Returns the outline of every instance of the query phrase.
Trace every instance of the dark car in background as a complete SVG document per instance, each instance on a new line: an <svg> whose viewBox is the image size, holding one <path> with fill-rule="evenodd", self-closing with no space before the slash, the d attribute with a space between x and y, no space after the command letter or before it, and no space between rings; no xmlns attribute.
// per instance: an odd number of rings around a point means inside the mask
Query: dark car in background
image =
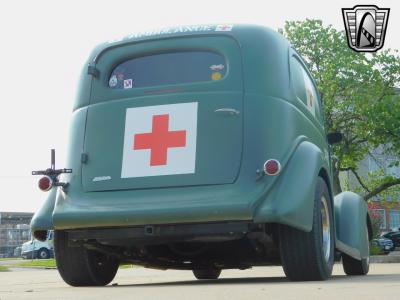
<svg viewBox="0 0 400 300"><path fill-rule="evenodd" d="M382 237L389 239L394 243L394 247L400 247L400 231L392 231L383 235Z"/></svg>
<svg viewBox="0 0 400 300"><path fill-rule="evenodd" d="M388 253L395 250L395 247L393 241L389 239L382 237L381 238L375 239L371 241L372 245L375 245L379 247L383 253L387 254Z"/></svg>

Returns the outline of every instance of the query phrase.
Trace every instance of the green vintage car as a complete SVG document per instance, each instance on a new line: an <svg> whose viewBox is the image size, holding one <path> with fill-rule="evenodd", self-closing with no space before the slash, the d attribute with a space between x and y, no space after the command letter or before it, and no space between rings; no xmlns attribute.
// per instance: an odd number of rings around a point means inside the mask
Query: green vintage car
<svg viewBox="0 0 400 300"><path fill-rule="evenodd" d="M43 239L48 230L55 230L55 254L59 271L64 281L73 286L105 285L112 281L120 264L127 262L152 268L192 270L197 279L217 279L223 269L245 269L254 266L281 265L290 280L324 280L330 277L334 260L342 258L345 272L351 275L366 275L369 267L369 243L371 228L366 204L359 195L348 192L333 196L330 145L340 140L340 134L326 134L321 101L314 82L303 60L286 39L276 32L260 26L240 25L202 25L171 28L131 35L120 40L105 43L95 48L83 70L73 112L67 162L68 169L55 170L53 161L52 168L34 173L44 175L39 182L40 189L50 191L46 202L33 218L31 226L36 238Z"/></svg>

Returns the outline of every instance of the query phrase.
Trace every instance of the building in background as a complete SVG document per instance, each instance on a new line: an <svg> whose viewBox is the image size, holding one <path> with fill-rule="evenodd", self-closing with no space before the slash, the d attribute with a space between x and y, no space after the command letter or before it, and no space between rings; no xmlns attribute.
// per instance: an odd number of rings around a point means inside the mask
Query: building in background
<svg viewBox="0 0 400 300"><path fill-rule="evenodd" d="M31 220L33 216L33 213L19 212L0 212L0 257L10 257L14 256L14 252L16 248L21 246L25 242L30 240L31 238L30 226L29 225Z"/></svg>
<svg viewBox="0 0 400 300"><path fill-rule="evenodd" d="M398 230L400 226L400 192L393 196L382 197L378 196L373 198L372 200L374 208L372 209L379 215L380 219L381 228L382 232L394 230ZM393 166L393 162L398 161L395 157L384 155L380 153L380 149L377 149L376 153L368 157L368 168L369 172L373 172L378 170L383 169L386 175L390 175L397 178L400 178L400 167Z"/></svg>
<svg viewBox="0 0 400 300"><path fill-rule="evenodd" d="M382 233L394 230L400 230L400 203L398 202L393 203L374 201L373 204L373 208L370 209L377 215L380 221L380 228Z"/></svg>
<svg viewBox="0 0 400 300"><path fill-rule="evenodd" d="M389 196L376 196L371 199L370 211L372 210L374 216L378 216L380 220L380 228L382 233L394 230L399 230L400 224L400 190L399 193ZM361 178L365 179L370 172L375 172L381 169L386 175L390 175L397 178L400 178L400 166L393 166L393 162L398 161L396 157L384 154L384 145L376 149L358 164L357 172ZM358 181L350 171L342 172L340 177L342 182L347 181L351 189L359 185Z"/></svg>

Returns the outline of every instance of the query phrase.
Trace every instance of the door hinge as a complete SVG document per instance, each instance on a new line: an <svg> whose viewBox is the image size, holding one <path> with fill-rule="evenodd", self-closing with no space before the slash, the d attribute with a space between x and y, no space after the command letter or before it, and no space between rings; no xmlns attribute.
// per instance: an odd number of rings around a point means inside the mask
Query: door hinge
<svg viewBox="0 0 400 300"><path fill-rule="evenodd" d="M88 154L86 153L82 153L81 156L81 163L86 164L88 161Z"/></svg>
<svg viewBox="0 0 400 300"><path fill-rule="evenodd" d="M91 64L88 65L87 73L90 75L91 75L96 78L99 77L100 73L99 69L95 68L97 67Z"/></svg>

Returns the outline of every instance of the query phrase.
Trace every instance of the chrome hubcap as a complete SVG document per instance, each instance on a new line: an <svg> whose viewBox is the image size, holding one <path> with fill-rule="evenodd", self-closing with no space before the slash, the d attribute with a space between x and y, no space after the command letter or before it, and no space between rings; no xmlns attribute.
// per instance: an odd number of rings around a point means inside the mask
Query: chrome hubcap
<svg viewBox="0 0 400 300"><path fill-rule="evenodd" d="M330 221L328 206L328 202L324 196L322 196L321 199L321 212L322 232L322 238L323 252L325 259L326 262L329 262L331 247L330 248L331 242Z"/></svg>

